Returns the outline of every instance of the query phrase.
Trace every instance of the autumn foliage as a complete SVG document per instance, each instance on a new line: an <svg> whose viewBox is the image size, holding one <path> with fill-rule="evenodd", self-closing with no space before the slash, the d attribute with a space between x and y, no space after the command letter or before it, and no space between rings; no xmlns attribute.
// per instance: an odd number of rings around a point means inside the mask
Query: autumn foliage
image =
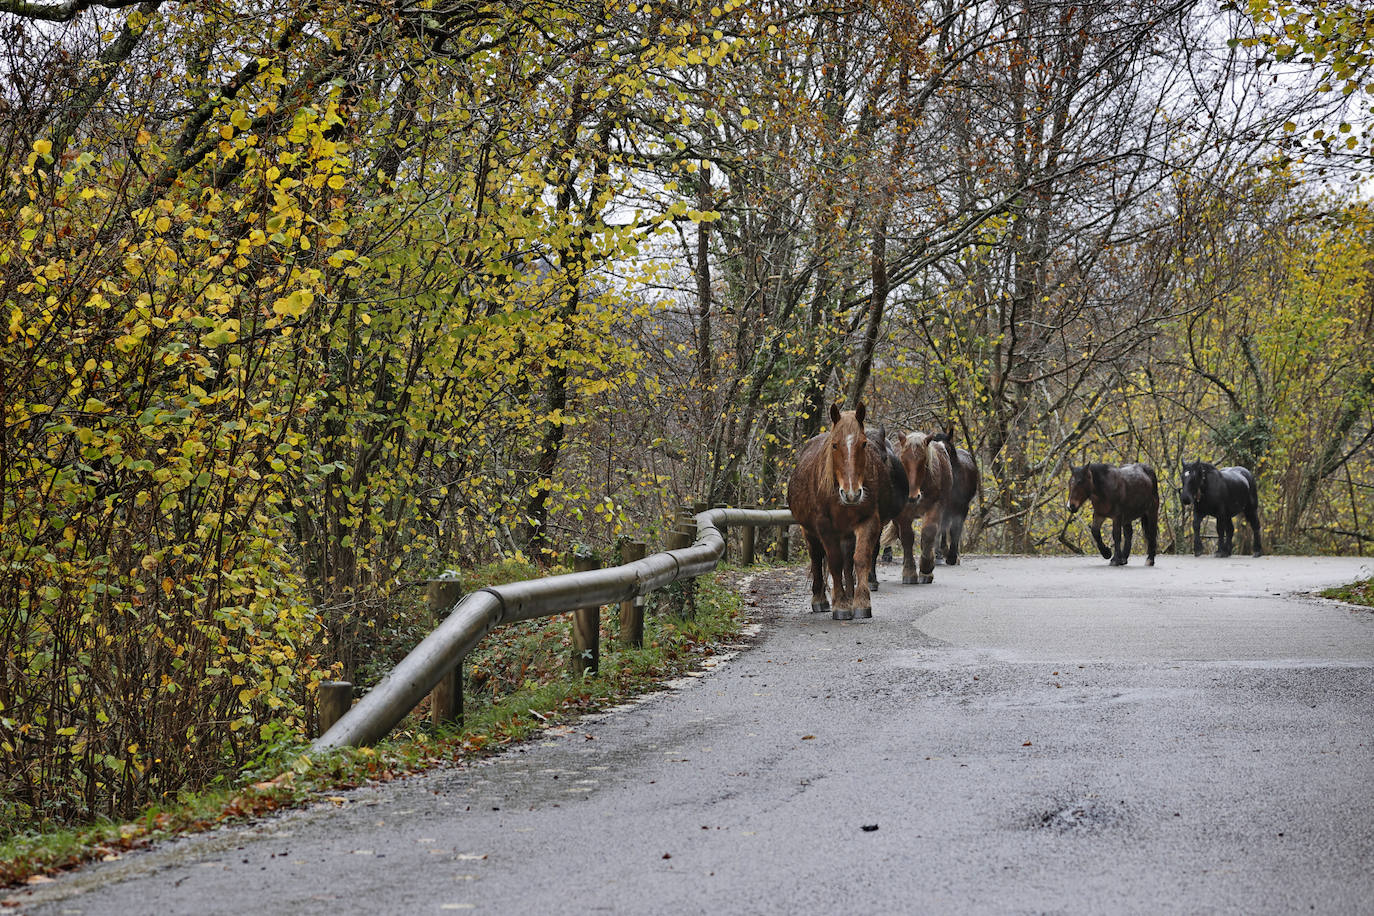
<svg viewBox="0 0 1374 916"><path fill-rule="evenodd" d="M262 747L307 734L313 686L328 675L366 676L419 626L417 582L448 568L519 555L544 563L575 546L655 537L681 502L776 503L798 443L817 430L829 401L863 398L892 431L953 423L986 472L970 550L1077 549L1059 505L1069 462L1149 459L1163 472L1196 457L1255 464L1272 541L1291 550L1363 549L1370 536L1374 383L1370 210L1360 199L1308 191L1292 140L1329 105L1317 90L1220 116L1212 86L1239 87L1279 56L1256 3L1225 20L1260 63L1207 53L1217 25L1185 4L683 2L355 3L276 0L72 4L0 0L0 173L0 823L121 814L239 768ZM1362 80L1363 37L1336 56L1342 80ZM1292 20L1307 55L1323 38Z"/></svg>

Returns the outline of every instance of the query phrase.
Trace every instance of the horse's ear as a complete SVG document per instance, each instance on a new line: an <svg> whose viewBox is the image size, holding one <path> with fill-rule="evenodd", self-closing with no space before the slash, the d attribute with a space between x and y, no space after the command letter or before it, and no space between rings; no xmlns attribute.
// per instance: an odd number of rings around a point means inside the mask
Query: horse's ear
<svg viewBox="0 0 1374 916"><path fill-rule="evenodd" d="M832 424L838 423L840 418L840 408L838 403L832 403L830 410L830 415Z"/></svg>
<svg viewBox="0 0 1374 916"><path fill-rule="evenodd" d="M856 419L860 426L863 427L866 414L865 404L863 402L859 402L856 407L855 412Z"/></svg>
<svg viewBox="0 0 1374 916"><path fill-rule="evenodd" d="M955 427L953 423L948 423L945 428L945 433L951 445L955 444Z"/></svg>

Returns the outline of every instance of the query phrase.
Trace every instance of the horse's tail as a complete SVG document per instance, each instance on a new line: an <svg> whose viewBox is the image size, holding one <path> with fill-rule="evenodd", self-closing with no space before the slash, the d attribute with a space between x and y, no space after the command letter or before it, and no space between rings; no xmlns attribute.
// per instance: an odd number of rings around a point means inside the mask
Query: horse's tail
<svg viewBox="0 0 1374 916"><path fill-rule="evenodd" d="M883 527L880 539L880 548L888 548L900 540L895 521L890 521Z"/></svg>

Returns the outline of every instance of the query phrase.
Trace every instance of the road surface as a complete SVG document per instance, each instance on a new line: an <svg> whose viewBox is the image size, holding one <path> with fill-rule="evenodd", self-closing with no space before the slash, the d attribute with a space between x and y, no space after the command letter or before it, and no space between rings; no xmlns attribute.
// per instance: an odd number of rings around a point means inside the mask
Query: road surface
<svg viewBox="0 0 1374 916"><path fill-rule="evenodd" d="M627 913L1372 913L1374 898L1374 613L1310 597L1312 589L1374 574L1374 562L1356 559L1160 557L1158 567L1111 568L1097 559L970 557L958 568L938 567L934 585L902 586L898 567L883 567L872 620L840 623L809 613L809 591L798 569L764 574L753 581L762 627L750 648L668 692L543 736L494 760L348 793L344 804L325 803L247 827L222 830L87 868L11 898L23 913L556 913L585 911Z"/></svg>

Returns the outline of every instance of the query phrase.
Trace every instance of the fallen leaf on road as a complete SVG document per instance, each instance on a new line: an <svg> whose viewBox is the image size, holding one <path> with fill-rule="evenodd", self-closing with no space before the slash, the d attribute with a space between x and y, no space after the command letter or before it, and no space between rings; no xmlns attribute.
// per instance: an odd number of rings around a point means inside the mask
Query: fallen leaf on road
<svg viewBox="0 0 1374 916"><path fill-rule="evenodd" d="M34 885L52 883L55 879L52 878L45 875L32 875L24 882L29 885Z"/></svg>
<svg viewBox="0 0 1374 916"><path fill-rule="evenodd" d="M802 736L801 740L813 740L816 736L810 734Z"/></svg>
<svg viewBox="0 0 1374 916"><path fill-rule="evenodd" d="M875 831L879 829L877 824L873 824L869 825L862 825L861 828L864 832L871 832Z"/></svg>
<svg viewBox="0 0 1374 916"><path fill-rule="evenodd" d="M1024 742L1022 746L1025 747L1032 746L1032 742L1028 740Z"/></svg>

